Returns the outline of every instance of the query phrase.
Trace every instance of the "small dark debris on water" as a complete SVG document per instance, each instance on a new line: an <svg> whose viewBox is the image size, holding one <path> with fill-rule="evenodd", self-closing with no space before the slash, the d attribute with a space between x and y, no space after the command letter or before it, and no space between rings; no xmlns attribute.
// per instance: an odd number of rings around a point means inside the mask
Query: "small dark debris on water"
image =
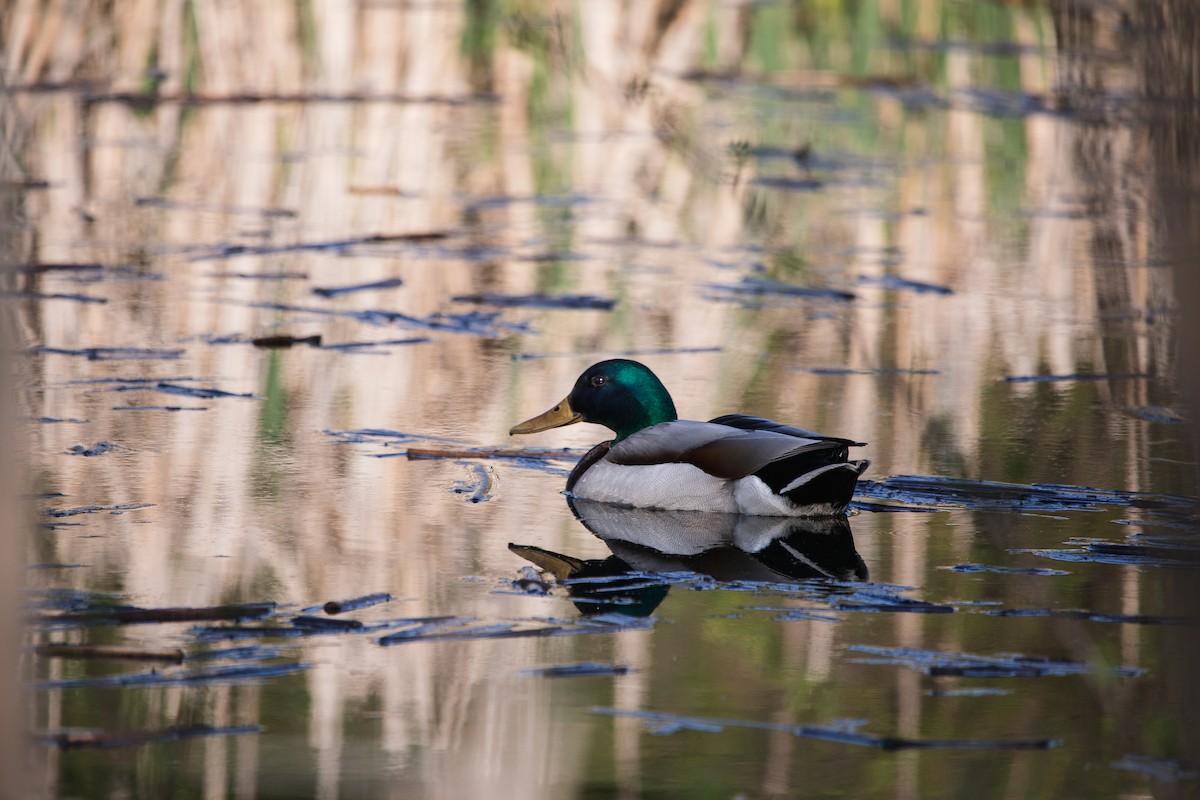
<svg viewBox="0 0 1200 800"><path fill-rule="evenodd" d="M617 665L594 662L585 662L583 663L532 668L522 670L520 674L525 675L534 675L544 677L580 677L624 675L632 671L628 665Z"/></svg>
<svg viewBox="0 0 1200 800"><path fill-rule="evenodd" d="M59 348L43 346L30 347L29 353L40 354L51 354L77 356L83 357L91 361L150 360L179 360L184 351L181 349L165 349L126 347L91 347L79 349Z"/></svg>
<svg viewBox="0 0 1200 800"><path fill-rule="evenodd" d="M99 456L115 450L119 447L114 443L106 441L100 441L89 447L84 445L75 445L71 447L65 452L70 455L89 457Z"/></svg>
<svg viewBox="0 0 1200 800"><path fill-rule="evenodd" d="M77 563L46 562L25 565L25 569L30 570L49 570L72 569L82 568L88 565Z"/></svg>
<svg viewBox="0 0 1200 800"><path fill-rule="evenodd" d="M590 295L575 295L569 294L553 296L545 294L509 295L489 293L456 296L451 299L455 302L502 307L524 307L554 309L577 309L610 310L615 307L617 301Z"/></svg>
<svg viewBox="0 0 1200 800"><path fill-rule="evenodd" d="M954 293L951 287L904 278L891 274L886 274L881 276L859 275L858 280L859 284L877 285L886 290L899 291L903 290L914 291L918 293L930 293L942 295L950 295Z"/></svg>
<svg viewBox="0 0 1200 800"><path fill-rule="evenodd" d="M1089 663L1014 654L1000 654L989 656L894 647L881 647L869 645L849 645L848 650L875 655L870 659L854 659L858 663L905 666L932 676L997 677L1035 677L1080 675L1102 670L1115 677L1138 677L1145 671L1137 667L1119 666L1105 668Z"/></svg>
<svg viewBox="0 0 1200 800"><path fill-rule="evenodd" d="M950 571L964 573L978 573L987 572L1003 574L1047 576L1064 576L1072 574L1067 571L1046 568L1028 567L1014 567L969 563L961 563L953 566L940 568Z"/></svg>
<svg viewBox="0 0 1200 800"><path fill-rule="evenodd" d="M454 493L464 495L467 501L473 503L480 503L491 499L494 479L491 469L480 464L470 463L465 465L474 475L474 480L462 481L456 481L450 489Z"/></svg>
<svg viewBox="0 0 1200 800"><path fill-rule="evenodd" d="M537 596L544 596L548 594L552 588L550 584L538 578L526 577L522 577L512 581L511 586L523 594Z"/></svg>
<svg viewBox="0 0 1200 800"><path fill-rule="evenodd" d="M170 412L193 411L209 411L208 407L159 406L149 405L139 405L137 406L115 406L110 410L117 411L165 411Z"/></svg>
<svg viewBox="0 0 1200 800"><path fill-rule="evenodd" d="M1126 754L1122 759L1112 762L1109 766L1114 769L1132 771L1141 773L1160 783L1173 783L1183 780L1194 780L1200 777L1200 770L1197 765L1188 761L1179 759L1161 758L1137 754Z"/></svg>
<svg viewBox="0 0 1200 800"><path fill-rule="evenodd" d="M251 343L256 347L269 349L288 348L301 344L306 344L313 347L322 347L322 338L320 334L300 337L289 335L277 335L252 338Z"/></svg>
<svg viewBox="0 0 1200 800"><path fill-rule="evenodd" d="M1129 416L1149 422L1159 424L1168 424L1173 425L1182 424L1185 420L1173 411L1161 405L1152 405L1140 407L1125 407L1122 412Z"/></svg>
<svg viewBox="0 0 1200 800"><path fill-rule="evenodd" d="M331 298L363 291L374 291L395 288L403 285L404 281L400 278L390 278L382 280L358 284L336 287L315 287L310 290L314 294L326 298Z"/></svg>
<svg viewBox="0 0 1200 800"><path fill-rule="evenodd" d="M518 577L507 582L510 587L523 595L540 596L545 596L549 594L552 588L551 584L542 578L541 574L534 567L527 565L521 568ZM514 550L515 545L510 544L509 548L520 555L521 550Z"/></svg>
<svg viewBox="0 0 1200 800"><path fill-rule="evenodd" d="M395 598L390 593L374 593L347 599L327 601L322 607L326 614L335 615L349 611L356 610L391 601Z"/></svg>
<svg viewBox="0 0 1200 800"><path fill-rule="evenodd" d="M74 418L35 417L30 420L42 424L85 424L89 422L89 420L78 419Z"/></svg>
<svg viewBox="0 0 1200 800"><path fill-rule="evenodd" d="M206 725L187 725L150 730L116 731L100 731L76 729L36 734L35 738L41 744L65 749L108 748L131 746L201 737L253 734L262 732L262 728L256 725L217 727Z"/></svg>
<svg viewBox="0 0 1200 800"><path fill-rule="evenodd" d="M726 728L746 728L790 733L795 736L841 744L891 750L914 748L931 749L1046 749L1058 746L1059 742L1053 739L961 740L912 739L863 733L855 729L862 723L834 723L826 726L806 725L794 725L765 721L699 717L651 711L618 709L605 707L593 707L591 712L604 715L630 717L644 720L650 727L651 734L668 735L684 730L708 733L721 733Z"/></svg>

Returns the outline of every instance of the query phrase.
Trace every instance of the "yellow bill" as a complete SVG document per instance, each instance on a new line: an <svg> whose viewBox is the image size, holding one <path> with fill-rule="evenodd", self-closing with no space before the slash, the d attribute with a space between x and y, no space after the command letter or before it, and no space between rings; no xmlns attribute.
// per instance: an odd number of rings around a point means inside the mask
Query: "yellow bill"
<svg viewBox="0 0 1200 800"><path fill-rule="evenodd" d="M567 399L564 399L548 411L518 424L510 429L510 435L534 433L579 422L582 418L579 414L573 411Z"/></svg>

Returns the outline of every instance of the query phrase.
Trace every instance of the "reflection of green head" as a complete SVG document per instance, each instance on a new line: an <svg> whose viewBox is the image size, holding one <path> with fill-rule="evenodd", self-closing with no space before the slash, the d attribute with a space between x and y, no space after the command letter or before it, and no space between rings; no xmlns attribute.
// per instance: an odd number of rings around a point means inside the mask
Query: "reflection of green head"
<svg viewBox="0 0 1200 800"><path fill-rule="evenodd" d="M629 564L615 555L604 559L583 560L533 546L509 544L509 549L555 577L560 582L567 582L568 593L579 611L586 615L606 613L616 613L632 617L648 617L669 593L670 585L665 583L647 583L646 577L640 574L636 577L622 578L634 570ZM611 580L594 580L600 578L611 578Z"/></svg>
<svg viewBox="0 0 1200 800"><path fill-rule="evenodd" d="M644 428L663 422L672 421L678 418L674 404L667 390L651 370L639 362L623 359L614 359L595 364L580 376L568 397L571 410L580 415L583 421L604 425L615 432L617 442Z"/></svg>
<svg viewBox="0 0 1200 800"><path fill-rule="evenodd" d="M584 614L614 613L632 617L644 618L650 616L666 597L671 587L666 583L648 583L646 576L641 574L624 578L620 577L634 571L628 563L615 555L603 560L591 560L584 562L584 568L570 577L589 579L608 577L613 579L600 581L592 580L568 584L568 592L577 609Z"/></svg>

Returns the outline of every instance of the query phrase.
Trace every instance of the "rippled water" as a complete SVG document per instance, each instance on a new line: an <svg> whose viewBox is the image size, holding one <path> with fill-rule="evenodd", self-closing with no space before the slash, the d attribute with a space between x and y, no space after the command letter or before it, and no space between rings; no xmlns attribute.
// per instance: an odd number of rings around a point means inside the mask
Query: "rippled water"
<svg viewBox="0 0 1200 800"><path fill-rule="evenodd" d="M1105 10L929 3L775 7L680 3L671 14L587 2L533 13L488 5L167 4L136 22L87 3L79 20L22 4L5 19L12 105L21 113L22 215L6 304L16 335L29 454L28 645L114 645L182 652L182 664L27 655L39 788L62 797L1063 797L1188 796L1196 767L1178 763L1194 737L1178 705L1171 643L1196 623L1171 588L1195 575L1195 455L1178 386L1172 258L1158 219L1153 156L1138 120L1137 22ZM587 424L510 440L508 428L557 402L589 363L621 353L646 362L663 378L686 419L743 411L866 442L872 464L845 524L716 519L569 505L560 490L575 458L607 433ZM127 610L260 604L236 620L132 621ZM463 449L562 448L533 458L464 458ZM334 616L322 604L374 593L393 599Z"/></svg>

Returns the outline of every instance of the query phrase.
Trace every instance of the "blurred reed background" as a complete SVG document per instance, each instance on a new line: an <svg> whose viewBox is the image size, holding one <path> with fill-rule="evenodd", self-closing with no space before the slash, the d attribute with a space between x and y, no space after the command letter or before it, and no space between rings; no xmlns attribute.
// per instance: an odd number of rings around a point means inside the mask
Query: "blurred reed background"
<svg viewBox="0 0 1200 800"><path fill-rule="evenodd" d="M6 98L27 134L11 145L8 244L16 263L94 263L129 268L132 278L104 286L108 303L22 302L10 306L17 346L179 348L188 370L264 400L170 419L113 412L113 396L68 388L78 377L161 376L171 363L93 364L49 354L27 359L19 417L85 419L131 451L106 460L62 457L84 434L66 425L18 425L34 493L65 492L84 502L157 502L140 527L119 518L92 523L101 539L36 533L27 561L89 564L64 582L158 605L343 596L369 585L414 598L412 613L444 613L462 576L513 569L501 544L517 532L537 530L546 546L580 547L585 538L562 512L557 480L502 478L498 500L470 510L443 488L463 474L455 465L404 469L332 446L322 430L385 426L500 444L510 424L555 401L596 351L691 350L653 363L695 419L740 408L871 441L872 475L914 473L1194 494L1194 447L1123 412L1177 403L1186 365L1171 311L1195 272L1168 269L1168 226L1192 255L1196 120L1180 93L1195 92L1195 12L1185 0L974 4L921 0L855 2L466 2L142 0L9 0L0 12ZM589 757L544 690L491 674L502 653L472 661L430 649L401 664L379 647L319 663L287 691L221 686L204 695L171 688L128 714L139 725L193 714L225 723L268 721L303 732L318 755L319 793L334 796L339 764L357 737L378 737L390 768L410 780L455 779L446 796L527 795L526 775L540 787L575 786ZM553 311L537 318L537 334L449 335L372 359L212 345L204 337L321 330L328 342L380 337L361 321L287 314L265 304L311 305L309 288L403 276L402 311L420 318L448 311L448 298L479 293L584 292L618 299L613 315ZM984 537L899 519L880 522L864 548L875 580L920 585L943 551L962 558ZM709 288L749 276L860 294L852 305L714 302ZM239 751L212 742L204 754L209 796L254 794L257 766L281 755L250 740ZM795 624L782 648L806 654L815 685L828 678L839 639L818 625ZM644 669L619 685L629 704L651 692L650 666L670 657L639 640L618 641L614 654ZM1158 578L1125 571L1095 591L1133 614L1159 590ZM897 632L901 643L963 647L966 633L907 618ZM1049 385L1005 381L1002 377L1090 372L1155 376L1159 379ZM369 244L311 251L296 244L448 233L444 248ZM872 282L896 275L953 290L953 303L934 291L896 298ZM899 762L896 796L920 796L915 762ZM57 699L37 707L37 725L54 728L70 714ZM616 769L636 783L636 746L615 746ZM1164 692L1189 695L1190 649ZM168 770L145 767L141 794L170 785ZM61 292L52 275L31 275L18 288ZM1162 94L1171 113L1146 113L1137 98ZM589 445L596 433L573 428L554 443ZM370 292L352 307L392 307L394 296ZM506 657L536 661L537 649L505 643ZM40 777L54 792L60 769L51 753ZM860 376L812 374L811 367L887 373ZM483 595L474 610L485 616L507 601ZM1146 637L1127 635L1121 653L1135 658ZM308 274L310 281L254 280L280 272ZM900 702L905 725L918 727L919 708ZM973 46L896 46L895 42L972 42ZM979 45L998 41L1013 49L998 59ZM1180 581L1178 603L1192 603L1194 589ZM363 709L383 718L366 734ZM304 696L293 708L263 699ZM459 771L450 752L481 767Z"/></svg>
<svg viewBox="0 0 1200 800"><path fill-rule="evenodd" d="M21 690L20 661L23 643L21 610L29 526L28 509L22 497L28 488L25 469L28 463L25 441L16 423L19 403L18 391L26 384L20 359L12 358L20 339L12 304L0 302L0 418L0 510L0 589L0 797L6 800L40 796L40 787L31 779L33 758L28 746L30 700ZM12 96L6 91L7 76L0 73L0 290L14 289L16 265L27 259L28 235L24 224L23 197L19 187L25 174L20 162L23 127L17 116Z"/></svg>

